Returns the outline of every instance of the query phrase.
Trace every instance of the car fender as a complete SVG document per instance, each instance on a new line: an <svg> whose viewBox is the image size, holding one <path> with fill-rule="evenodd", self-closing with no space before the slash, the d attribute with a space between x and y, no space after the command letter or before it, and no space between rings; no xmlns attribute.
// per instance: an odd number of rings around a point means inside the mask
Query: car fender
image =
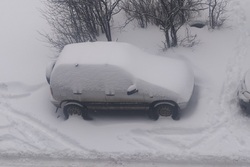
<svg viewBox="0 0 250 167"><path fill-rule="evenodd" d="M177 103L173 101L157 101L153 103L152 107L156 107L163 104L167 104L172 106L175 107L177 106L179 108Z"/></svg>
<svg viewBox="0 0 250 167"><path fill-rule="evenodd" d="M76 105L80 107L84 107L80 102L74 101L62 101L64 102L60 102L62 103L59 105L64 107L70 105Z"/></svg>

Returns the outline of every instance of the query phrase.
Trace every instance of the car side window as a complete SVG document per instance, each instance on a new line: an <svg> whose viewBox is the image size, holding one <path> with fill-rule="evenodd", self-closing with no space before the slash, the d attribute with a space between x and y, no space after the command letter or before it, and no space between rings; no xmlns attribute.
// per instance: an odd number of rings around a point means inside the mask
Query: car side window
<svg viewBox="0 0 250 167"><path fill-rule="evenodd" d="M133 76L131 74L119 67L111 65L105 65L105 71L106 75L105 80L105 85L106 91L121 91L126 92L129 87L133 84Z"/></svg>

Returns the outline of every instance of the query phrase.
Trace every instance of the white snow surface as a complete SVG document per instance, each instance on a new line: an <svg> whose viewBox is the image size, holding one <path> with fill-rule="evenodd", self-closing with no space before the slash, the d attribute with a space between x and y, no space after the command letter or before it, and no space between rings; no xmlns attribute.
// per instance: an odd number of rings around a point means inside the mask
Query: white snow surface
<svg viewBox="0 0 250 167"><path fill-rule="evenodd" d="M162 53L161 47L164 36L158 28L150 26L146 29L140 29L131 24L122 31L113 29L113 39L133 44L150 53L168 57L172 57L182 59L190 64L195 74L195 90L189 106L185 112L190 114L185 115L180 121L174 121L170 118L161 117L158 121L151 121L142 113L96 113L93 121L85 121L75 115L65 122L60 109L57 114L49 99L50 94L49 86L46 82L45 72L46 64L52 60L54 53L41 41L37 31L43 29L47 31L48 27L39 13L38 8L43 6L40 0L0 0L0 18L1 22L0 31L0 59L0 166L167 166L232 166L250 166L250 119L248 115L243 113L237 103L236 91L240 81L249 67L250 57L249 47L250 43L250 0L230 0L228 7L228 18L225 26L217 30L190 28L191 34L197 34L197 40L199 44L191 48L177 47ZM121 23L121 16L116 16L117 24ZM99 40L105 40L104 36Z"/></svg>

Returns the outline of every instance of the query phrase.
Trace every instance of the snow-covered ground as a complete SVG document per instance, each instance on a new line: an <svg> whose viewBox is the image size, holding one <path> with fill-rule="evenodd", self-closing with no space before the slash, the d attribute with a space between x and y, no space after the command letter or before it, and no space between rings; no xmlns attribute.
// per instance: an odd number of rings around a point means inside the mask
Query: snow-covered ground
<svg viewBox="0 0 250 167"><path fill-rule="evenodd" d="M164 36L155 26L144 30L129 25L124 31L114 30L113 40L131 43L150 53L159 54L163 56L173 56L184 60L192 66L195 74L195 90L189 106L184 112L189 113L179 121L174 121L170 118L161 118L157 121L148 120L144 113L95 113L93 121L85 121L75 115L65 122L60 110L56 113L55 108L49 101L49 87L45 79L45 66L53 58L54 54L41 40L37 30L47 30L46 22L42 19L38 10L42 5L40 0L0 0L0 47L0 114L0 166L146 166L182 166L250 166L250 118L242 113L238 105L235 93L240 80L249 67L250 57L250 20L249 0L230 0L228 7L228 20L224 29L212 31L205 28L201 29L191 28L191 32L198 35L199 44L191 48L180 47L163 52L161 48Z"/></svg>

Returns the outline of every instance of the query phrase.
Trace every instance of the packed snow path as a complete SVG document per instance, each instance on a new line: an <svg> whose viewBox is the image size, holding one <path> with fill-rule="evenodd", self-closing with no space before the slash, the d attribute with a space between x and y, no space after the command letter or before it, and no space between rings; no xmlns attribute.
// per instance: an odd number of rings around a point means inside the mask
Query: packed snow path
<svg viewBox="0 0 250 167"><path fill-rule="evenodd" d="M110 158L105 160L97 159L93 160L89 159L75 159L69 158L71 159L65 158L61 159L38 157L26 158L22 158L13 157L9 158L5 158L1 159L1 166L8 167L18 166L27 167L82 167L161 167L159 166L165 167L163 166L172 167L180 167L182 166L189 167L233 167L237 166L244 167L248 167L249 165L248 163L244 163L235 161L234 162L230 161L225 161L225 160L220 162L216 161L191 162L190 160L169 161L159 160L154 162L150 159L141 161L139 160L118 160Z"/></svg>

